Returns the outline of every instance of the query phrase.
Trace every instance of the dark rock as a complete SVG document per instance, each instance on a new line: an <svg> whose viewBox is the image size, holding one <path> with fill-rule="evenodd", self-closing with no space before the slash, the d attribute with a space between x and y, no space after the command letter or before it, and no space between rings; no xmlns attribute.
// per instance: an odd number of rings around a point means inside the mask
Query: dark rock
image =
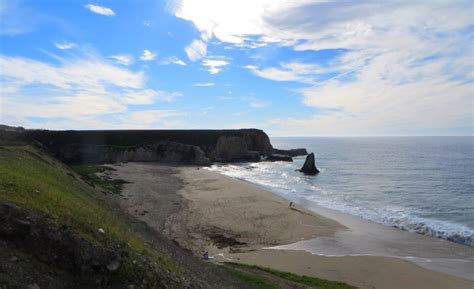
<svg viewBox="0 0 474 289"><path fill-rule="evenodd" d="M108 266L106 266L109 271L114 271L118 270L120 266L120 262L116 260L112 260L109 264L106 265Z"/></svg>
<svg viewBox="0 0 474 289"><path fill-rule="evenodd" d="M245 160L251 162L257 162L261 161L261 156L260 152L256 151L248 151L245 157Z"/></svg>
<svg viewBox="0 0 474 289"><path fill-rule="evenodd" d="M79 160L87 160L86 163L104 163L127 162L137 161L144 162L154 162L177 163L205 166L213 164L205 155L201 148L197 146L168 141L151 144L140 145L129 147L121 147L98 145L82 145L73 144L58 148L57 152L66 160L72 162Z"/></svg>
<svg viewBox="0 0 474 289"><path fill-rule="evenodd" d="M254 129L240 129L238 130L115 130L93 131L60 131L38 130L26 130L10 137L10 141L39 142L61 160L74 163L110 163L124 161L175 161L189 164L202 165L208 165L213 161L227 162L240 161L260 161L260 155L272 155L273 148L267 135L262 130Z"/></svg>
<svg viewBox="0 0 474 289"><path fill-rule="evenodd" d="M315 175L319 173L320 171L316 168L315 163L315 158L314 153L310 153L306 158L305 162L303 166L299 171L305 173L303 174L311 175Z"/></svg>
<svg viewBox="0 0 474 289"><path fill-rule="evenodd" d="M290 156L293 157L305 155L308 155L308 153L306 149L304 148L300 148L287 150L277 149L274 148L273 150L273 154L277 154Z"/></svg>
<svg viewBox="0 0 474 289"><path fill-rule="evenodd" d="M210 155L211 158L217 161L235 161L242 160L246 157L248 153L248 149L247 144L243 138L238 136L220 136L215 147L215 148Z"/></svg>
<svg viewBox="0 0 474 289"><path fill-rule="evenodd" d="M27 289L40 289L40 286L38 284L34 283L33 284L29 284L27 287Z"/></svg>
<svg viewBox="0 0 474 289"><path fill-rule="evenodd" d="M273 154L269 156L268 156L266 160L269 161L287 161L292 162L293 160L291 156L279 154Z"/></svg>
<svg viewBox="0 0 474 289"><path fill-rule="evenodd" d="M59 227L32 211L7 201L0 201L0 239L12 241L18 247L25 251L30 253L39 261L66 269L79 272L106 271L109 265L115 260L120 260L128 255L128 252L100 246L84 239L80 235L76 234L64 227Z"/></svg>

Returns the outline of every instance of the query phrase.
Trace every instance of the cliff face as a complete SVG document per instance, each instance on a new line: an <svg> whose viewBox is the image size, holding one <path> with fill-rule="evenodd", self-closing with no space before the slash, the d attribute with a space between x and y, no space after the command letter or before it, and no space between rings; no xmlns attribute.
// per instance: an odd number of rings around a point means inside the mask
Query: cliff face
<svg viewBox="0 0 474 289"><path fill-rule="evenodd" d="M273 148L267 135L262 130L254 129L242 129L240 130L116 130L94 131L66 131L26 130L21 132L18 138L25 141L37 141L52 151L55 156L66 162L91 163L101 163L127 161L157 161L176 162L203 165L208 165L213 161L228 162L245 160L250 161L259 161L261 156L267 156L272 153Z"/></svg>

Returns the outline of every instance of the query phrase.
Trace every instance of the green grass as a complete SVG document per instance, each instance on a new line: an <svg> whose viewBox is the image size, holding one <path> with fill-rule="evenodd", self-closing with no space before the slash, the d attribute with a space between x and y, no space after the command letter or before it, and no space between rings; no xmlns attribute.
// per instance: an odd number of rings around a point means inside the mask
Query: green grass
<svg viewBox="0 0 474 289"><path fill-rule="evenodd" d="M274 285L267 282L261 278L256 276L249 273L243 272L239 270L234 269L229 266L224 266L225 270L229 272L229 273L242 280L256 288L261 289L278 289L279 287L274 286Z"/></svg>
<svg viewBox="0 0 474 289"><path fill-rule="evenodd" d="M0 199L11 201L21 206L35 210L45 216L47 220L61 226L69 227L89 241L98 243L108 247L113 247L119 245L123 247L129 247L131 251L130 258L121 267L119 272L126 275L147 275L147 272L140 272L140 265L132 264L133 260L138 259L143 256L156 263L169 272L180 273L182 269L164 255L154 250L144 243L142 239L128 227L121 217L115 214L109 204L102 199L98 198L100 194L95 190L85 183L75 178L68 167L46 154L28 146L1 146L0 151ZM99 227L104 230L105 234L98 233ZM147 279L153 282L153 275Z"/></svg>
<svg viewBox="0 0 474 289"><path fill-rule="evenodd" d="M355 289L356 287L341 282L333 281L312 277L285 272L259 266L242 264L241 263L225 262L225 266L233 268L241 268L254 269L269 273L286 280L301 284L306 285L310 287L322 289Z"/></svg>
<svg viewBox="0 0 474 289"><path fill-rule="evenodd" d="M115 169L105 166L95 165L75 164L71 164L70 168L80 175L92 186L101 188L103 191L117 194L121 192L123 188L123 184L127 183L126 181L120 180L111 179L98 175L98 173L102 173L108 171L112 171Z"/></svg>

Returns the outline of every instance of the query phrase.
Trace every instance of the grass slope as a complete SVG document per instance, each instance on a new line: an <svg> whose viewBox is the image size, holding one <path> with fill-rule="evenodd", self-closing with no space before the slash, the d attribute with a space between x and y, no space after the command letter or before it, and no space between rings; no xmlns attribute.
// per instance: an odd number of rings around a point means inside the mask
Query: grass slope
<svg viewBox="0 0 474 289"><path fill-rule="evenodd" d="M295 283L305 285L311 288L328 289L356 289L356 287L340 282L327 280L314 277L304 276L299 275L287 272L284 272L268 268L252 265L240 264L242 263L225 262L225 266L235 272L240 272L240 274L248 275L253 273L255 275L261 275L257 272L263 272L268 273L279 278ZM263 284L260 288L279 288L277 287L266 287L268 284ZM265 278L261 276L261 282L265 283Z"/></svg>
<svg viewBox="0 0 474 289"><path fill-rule="evenodd" d="M119 194L122 190L123 184L127 183L122 180L110 179L96 175L99 173L103 173L107 171L112 171L115 169L105 166L95 165L75 164L71 164L70 167L72 169L77 173L82 176L85 181L92 186L97 187L101 189L107 193L114 193Z"/></svg>
<svg viewBox="0 0 474 289"><path fill-rule="evenodd" d="M177 275L181 273L181 267L174 263L166 256L152 249L136 234L128 228L126 224L103 199L98 198L100 194L85 183L77 179L69 168L48 155L30 146L0 147L0 199L11 201L19 205L39 212L54 224L71 228L87 240L112 248L119 246L130 248L131 254L129 259L120 266L119 274L125 278L134 277L147 279L148 284L156 283L159 276L149 273L149 268L141 267L137 260L149 259L148 264L157 264L160 268ZM105 234L100 233L99 229L105 230Z"/></svg>

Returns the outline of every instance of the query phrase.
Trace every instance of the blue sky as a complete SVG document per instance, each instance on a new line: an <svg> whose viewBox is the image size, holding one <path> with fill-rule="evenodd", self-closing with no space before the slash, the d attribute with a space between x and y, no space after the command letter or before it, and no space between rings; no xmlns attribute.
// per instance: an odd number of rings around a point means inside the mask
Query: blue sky
<svg viewBox="0 0 474 289"><path fill-rule="evenodd" d="M260 127L273 136L351 135L473 135L473 5L471 1L435 2L393 1L379 4L375 2L255 0L223 1L201 0L151 1L34 1L0 0L0 123L46 129L195 128L233 128Z"/></svg>

